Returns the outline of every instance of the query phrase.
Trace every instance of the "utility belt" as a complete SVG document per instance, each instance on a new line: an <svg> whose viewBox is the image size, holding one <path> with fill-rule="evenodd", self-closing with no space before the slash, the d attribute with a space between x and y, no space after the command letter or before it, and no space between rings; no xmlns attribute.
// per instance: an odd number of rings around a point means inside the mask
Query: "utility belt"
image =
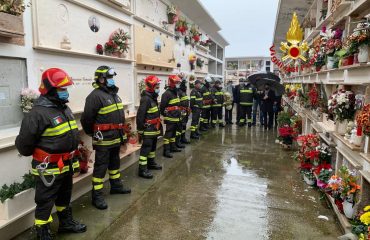
<svg viewBox="0 0 370 240"><path fill-rule="evenodd" d="M125 124L119 123L121 124L95 124L93 129L94 129L95 132L94 137L99 141L103 141L104 137L103 136L102 131L119 130L123 129L122 130L126 133L124 134L129 134L131 131L131 125L129 124Z"/></svg>
<svg viewBox="0 0 370 240"><path fill-rule="evenodd" d="M181 110L186 113L189 114L191 113L191 108L189 107L180 107Z"/></svg>
<svg viewBox="0 0 370 240"><path fill-rule="evenodd" d="M152 119L147 119L145 122L145 126L148 127L151 125L155 126L156 130L160 130L161 124L161 120L158 116L158 118Z"/></svg>
<svg viewBox="0 0 370 240"><path fill-rule="evenodd" d="M172 107L167 107L165 108L165 112L180 111L181 109L181 107L177 106L170 106Z"/></svg>
<svg viewBox="0 0 370 240"><path fill-rule="evenodd" d="M35 148L33 155L33 159L41 163L36 166L36 168L41 179L45 186L48 187L52 186L56 178L54 174L50 172L48 172L48 167L49 163L57 163L60 172L63 172L62 171L64 167L64 162L72 160L76 153L76 150L68 153L50 154L39 148ZM52 174L53 177L49 183L44 177L44 173L48 173Z"/></svg>
<svg viewBox="0 0 370 240"><path fill-rule="evenodd" d="M207 100L203 100L203 104L206 105L211 105L213 102L213 100L211 99Z"/></svg>

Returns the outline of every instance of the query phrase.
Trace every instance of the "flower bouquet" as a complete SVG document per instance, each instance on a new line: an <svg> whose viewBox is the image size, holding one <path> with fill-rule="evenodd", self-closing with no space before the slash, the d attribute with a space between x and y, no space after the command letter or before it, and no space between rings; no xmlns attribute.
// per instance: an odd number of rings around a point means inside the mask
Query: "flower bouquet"
<svg viewBox="0 0 370 240"><path fill-rule="evenodd" d="M96 48L96 52L100 55L103 55L104 53L104 49L102 45L101 44L97 44Z"/></svg>
<svg viewBox="0 0 370 240"><path fill-rule="evenodd" d="M366 135L366 136L370 136L370 104L366 104L359 113L356 118L357 126L358 126L357 131L357 136L362 136L362 133Z"/></svg>
<svg viewBox="0 0 370 240"><path fill-rule="evenodd" d="M188 24L185 18L179 18L177 22L176 23L175 31L179 32L183 35L186 35L186 33L188 29Z"/></svg>
<svg viewBox="0 0 370 240"><path fill-rule="evenodd" d="M311 89L308 94L310 106L313 110L317 109L319 105L319 94L315 83L314 85Z"/></svg>
<svg viewBox="0 0 370 240"><path fill-rule="evenodd" d="M355 94L351 91L347 91L343 89L341 89L337 91L329 98L328 103L328 110L329 114L333 114L335 117L336 122L337 120L337 130L339 134L344 135L346 132L347 127L347 123L348 121L353 119L356 111L355 101Z"/></svg>
<svg viewBox="0 0 370 240"><path fill-rule="evenodd" d="M194 54L193 52L189 54L189 63L192 71L193 70L195 69L195 62L197 61L197 57L195 53Z"/></svg>
<svg viewBox="0 0 370 240"><path fill-rule="evenodd" d="M170 5L168 6L167 7L167 12L168 22L169 24L173 24L177 22L178 20L178 16L176 7L174 5Z"/></svg>
<svg viewBox="0 0 370 240"><path fill-rule="evenodd" d="M196 44L199 43L201 35L202 35L198 30L195 24L194 23L191 27L190 31L190 35L192 44Z"/></svg>
<svg viewBox="0 0 370 240"><path fill-rule="evenodd" d="M21 90L21 108L24 113L26 113L30 112L33 106L34 101L39 97L39 92L32 89L26 88Z"/></svg>
<svg viewBox="0 0 370 240"><path fill-rule="evenodd" d="M111 35L110 40L113 44L113 54L115 54L119 57L125 57L125 53L127 53L129 49L129 43L128 41L130 38L129 34L122 29L118 29Z"/></svg>

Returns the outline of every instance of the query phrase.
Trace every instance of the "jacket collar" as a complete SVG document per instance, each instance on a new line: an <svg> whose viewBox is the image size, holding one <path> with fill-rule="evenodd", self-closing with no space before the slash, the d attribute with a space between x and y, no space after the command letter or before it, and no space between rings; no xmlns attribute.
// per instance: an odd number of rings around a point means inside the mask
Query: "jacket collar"
<svg viewBox="0 0 370 240"><path fill-rule="evenodd" d="M118 93L119 88L115 86L113 87L115 88L109 88L103 85L98 84L95 82L92 84L95 89L98 89L103 91L109 94L110 94L114 95Z"/></svg>
<svg viewBox="0 0 370 240"><path fill-rule="evenodd" d="M58 103L55 101L53 101L47 97L42 95L37 99L35 101L34 106L41 106L51 108L58 108L65 109L67 107L66 105L62 103Z"/></svg>

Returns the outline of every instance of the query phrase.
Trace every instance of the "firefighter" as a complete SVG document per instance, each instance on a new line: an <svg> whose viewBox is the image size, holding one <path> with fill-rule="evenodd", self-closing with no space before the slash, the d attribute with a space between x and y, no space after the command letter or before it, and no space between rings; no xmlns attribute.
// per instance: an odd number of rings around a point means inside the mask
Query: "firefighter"
<svg viewBox="0 0 370 240"><path fill-rule="evenodd" d="M55 204L59 221L59 227L58 232L67 232L80 233L86 231L86 225L79 223L73 219L70 204L73 183L72 178L73 174L73 170L79 167L78 161L74 161L74 154L78 147L79 140L78 133L78 128L71 110L67 105L69 95L66 87L74 84L66 72L61 69L55 68L50 68L43 73L39 90L42 95L36 100L30 113L26 115L22 122L20 132L16 139L15 144L20 154L26 156L33 156L32 165L32 172L35 176L36 185L35 198L36 207L35 212L35 225L38 239L48 240L52 238L50 230L50 223L53 220L51 214L54 204Z"/></svg>
<svg viewBox="0 0 370 240"><path fill-rule="evenodd" d="M189 105L190 104L189 97L187 94L187 84L186 77L182 74L178 76L182 79L181 80L180 88L178 91L178 95L180 99L180 105L182 112L182 116L180 126L181 135L179 139L176 141L179 141L184 144L190 144L190 142L186 137L186 131L187 125L191 111Z"/></svg>
<svg viewBox="0 0 370 240"><path fill-rule="evenodd" d="M215 84L211 90L213 98L214 99L213 102L211 110L212 118L212 127L214 127L218 124L219 127L224 127L223 120L223 113L224 97L224 93L222 90L221 81L217 80L216 82L215 80Z"/></svg>
<svg viewBox="0 0 370 240"><path fill-rule="evenodd" d="M95 158L92 182L93 187L92 192L92 204L98 209L104 210L108 207L104 199L103 192L103 182L107 169L109 170L110 194L127 194L132 192L129 188L124 187L120 179L120 149L121 145L125 144L126 140L127 125L125 125L125 116L121 98L117 95L119 88L115 86L115 82L114 78L117 74L113 68L106 66L99 66L95 72L95 81L93 84L94 90L87 96L84 111L81 117L81 123L84 130L88 135L92 136L93 149L95 150Z"/></svg>
<svg viewBox="0 0 370 240"><path fill-rule="evenodd" d="M203 103L203 97L201 91L202 84L200 80L196 80L194 84L194 88L191 92L190 97L190 103L192 115L191 130L191 138L194 139L198 139L200 138L199 127L199 123L201 115Z"/></svg>
<svg viewBox="0 0 370 240"><path fill-rule="evenodd" d="M145 91L142 92L139 109L138 108L136 122L138 131L141 136L142 144L140 152L139 163L139 170L138 175L144 178L149 179L153 178L153 174L148 170L161 170L163 166L161 166L155 162L157 142L157 139L161 132L161 122L157 99L160 91L160 80L155 76L148 76L145 80Z"/></svg>
<svg viewBox="0 0 370 240"><path fill-rule="evenodd" d="M213 100L213 98L210 90L212 86L212 80L210 77L206 77L205 79L205 83L201 90L202 95L203 97L203 101L202 112L200 122L201 122L200 127L200 131L207 131L209 128L210 119L211 115L211 107Z"/></svg>
<svg viewBox="0 0 370 240"><path fill-rule="evenodd" d="M237 93L237 97L240 111L240 117L239 126L245 126L247 122L249 128L250 127L252 126L252 113L253 101L257 94L256 90L247 80L243 80L240 84L240 86Z"/></svg>
<svg viewBox="0 0 370 240"><path fill-rule="evenodd" d="M178 96L178 90L180 86L181 79L176 75L170 75L168 79L168 85L166 90L163 94L161 98L160 109L161 114L164 116L164 122L166 125L166 129L163 140L164 142L164 149L163 156L169 158L173 158L173 155L170 153L178 152L182 152L176 145L176 132L178 128L180 121L181 113L180 104L180 100Z"/></svg>

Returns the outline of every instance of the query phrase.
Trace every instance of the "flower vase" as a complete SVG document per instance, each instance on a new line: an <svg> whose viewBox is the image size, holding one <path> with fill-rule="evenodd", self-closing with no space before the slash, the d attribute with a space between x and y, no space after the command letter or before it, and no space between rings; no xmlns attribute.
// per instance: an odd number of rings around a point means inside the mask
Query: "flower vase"
<svg viewBox="0 0 370 240"><path fill-rule="evenodd" d="M327 65L327 70L330 70L334 68L335 60L334 56L328 56L327 59L327 63L326 67Z"/></svg>
<svg viewBox="0 0 370 240"><path fill-rule="evenodd" d="M364 153L366 154L370 153L370 138L369 136L365 136L364 149Z"/></svg>
<svg viewBox="0 0 370 240"><path fill-rule="evenodd" d="M362 136L357 136L357 134L353 134L351 137L351 141L349 142L351 142L355 145L357 146L361 146L364 138L363 134Z"/></svg>
<svg viewBox="0 0 370 240"><path fill-rule="evenodd" d="M119 53L118 56L120 58L126 58L127 56L127 55L124 51L123 53Z"/></svg>
<svg viewBox="0 0 370 240"><path fill-rule="evenodd" d="M353 203L349 202L346 200L344 200L343 205L343 211L345 216L349 219L353 219L355 211L355 208Z"/></svg>
<svg viewBox="0 0 370 240"><path fill-rule="evenodd" d="M338 121L336 124L336 129L337 133L343 136L344 136L347 131L348 120L344 120L342 121Z"/></svg>
<svg viewBox="0 0 370 240"><path fill-rule="evenodd" d="M358 61L360 63L367 63L369 60L369 48L367 44L362 44L360 47L359 45Z"/></svg>
<svg viewBox="0 0 370 240"><path fill-rule="evenodd" d="M315 180L313 180L309 179L305 174L303 176L304 180L308 185L313 186L315 184Z"/></svg>

